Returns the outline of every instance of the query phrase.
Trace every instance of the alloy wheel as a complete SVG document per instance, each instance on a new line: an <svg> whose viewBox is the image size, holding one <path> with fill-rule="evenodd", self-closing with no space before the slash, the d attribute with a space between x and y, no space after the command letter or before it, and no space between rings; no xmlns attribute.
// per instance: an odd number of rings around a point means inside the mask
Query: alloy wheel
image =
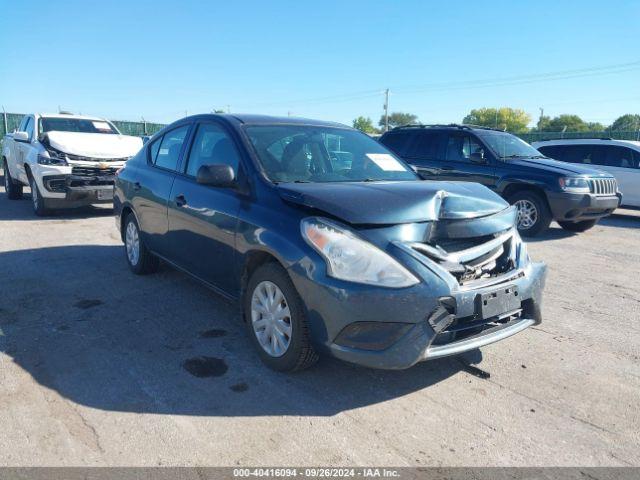
<svg viewBox="0 0 640 480"><path fill-rule="evenodd" d="M130 263L135 266L139 262L140 248L140 242L139 238L138 231L134 222L129 222L127 226L125 238L125 243L127 256Z"/></svg>
<svg viewBox="0 0 640 480"><path fill-rule="evenodd" d="M291 312L287 301L282 291L275 283L268 281L262 281L255 287L251 299L251 318L253 330L260 345L267 354L273 357L280 357L285 354L291 342L292 329Z"/></svg>
<svg viewBox="0 0 640 480"><path fill-rule="evenodd" d="M532 202L525 199L520 199L515 204L517 211L517 225L518 229L528 229L534 226L538 220L538 211L536 205Z"/></svg>

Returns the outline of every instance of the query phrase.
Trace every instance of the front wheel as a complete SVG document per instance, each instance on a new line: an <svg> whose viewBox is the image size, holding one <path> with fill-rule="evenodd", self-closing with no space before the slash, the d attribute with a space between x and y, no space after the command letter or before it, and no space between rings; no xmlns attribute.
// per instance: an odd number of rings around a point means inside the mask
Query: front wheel
<svg viewBox="0 0 640 480"><path fill-rule="evenodd" d="M47 207L45 200L40 193L36 182L33 175L29 175L29 183L31 191L33 208L34 212L37 216L46 216L51 212Z"/></svg>
<svg viewBox="0 0 640 480"><path fill-rule="evenodd" d="M15 181L11 176L6 159L3 163L4 179L4 183L5 191L7 195L10 200L17 200L22 198L23 192L23 185L19 182Z"/></svg>
<svg viewBox="0 0 640 480"><path fill-rule="evenodd" d="M138 275L142 275L152 273L158 269L159 263L159 259L149 251L140 238L139 226L134 215L131 213L125 218L124 229L124 234L125 252L128 265L133 272Z"/></svg>
<svg viewBox="0 0 640 480"><path fill-rule="evenodd" d="M279 264L269 263L258 268L250 278L243 301L245 318L249 335L256 347L263 362L269 367L278 371L294 371L308 368L316 362L318 357L311 344L309 331L305 316L303 302L285 270Z"/></svg>
<svg viewBox="0 0 640 480"><path fill-rule="evenodd" d="M530 191L520 191L509 197L509 202L517 208L517 227L520 234L524 236L536 236L548 229L552 219L552 215L544 198L536 192Z"/></svg>
<svg viewBox="0 0 640 480"><path fill-rule="evenodd" d="M597 224L597 220L586 220L584 221L574 222L570 222L560 221L558 222L560 226L564 229L568 231L575 232L583 232L592 228Z"/></svg>

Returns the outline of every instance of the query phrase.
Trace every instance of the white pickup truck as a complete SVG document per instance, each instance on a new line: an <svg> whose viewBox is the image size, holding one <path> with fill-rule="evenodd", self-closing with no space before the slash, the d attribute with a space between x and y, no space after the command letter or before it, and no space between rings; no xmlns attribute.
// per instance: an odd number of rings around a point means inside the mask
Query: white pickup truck
<svg viewBox="0 0 640 480"><path fill-rule="evenodd" d="M31 188L34 212L40 216L46 215L51 209L76 207L96 203L108 203L113 201L113 186L116 173L130 157L136 154L142 146L142 138L122 135L110 121L100 118L67 114L30 114L24 116L17 130L5 136L2 148L2 163L6 193L10 199L21 199L24 184Z"/></svg>

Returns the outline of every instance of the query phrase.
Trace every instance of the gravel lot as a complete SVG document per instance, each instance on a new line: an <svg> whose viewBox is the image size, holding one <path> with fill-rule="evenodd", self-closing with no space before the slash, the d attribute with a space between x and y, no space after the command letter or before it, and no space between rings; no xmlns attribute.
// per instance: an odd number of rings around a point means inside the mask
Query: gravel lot
<svg viewBox="0 0 640 480"><path fill-rule="evenodd" d="M504 341L464 356L424 363L406 371L381 373L324 358L314 369L295 375L278 374L263 368L244 333L236 305L228 303L183 274L164 266L157 275L140 278L129 273L110 209L91 208L41 219L34 217L29 200L11 201L0 191L0 465L371 465L388 466L461 465L565 466L640 465L640 212L621 211L585 234L573 235L555 227L543 238L530 244L531 255L549 265L543 324ZM209 356L208 369L194 369L191 360Z"/></svg>

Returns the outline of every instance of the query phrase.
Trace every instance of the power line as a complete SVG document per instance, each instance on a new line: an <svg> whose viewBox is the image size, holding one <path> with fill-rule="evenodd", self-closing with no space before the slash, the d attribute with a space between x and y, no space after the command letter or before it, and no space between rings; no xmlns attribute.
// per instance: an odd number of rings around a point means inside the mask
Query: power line
<svg viewBox="0 0 640 480"><path fill-rule="evenodd" d="M470 80L458 82L444 82L420 85L393 87L394 92L405 93L417 93L429 91L437 92L489 87L518 85L567 79L623 73L640 68L640 60L631 62L611 65L590 67L578 69L513 76ZM319 97L252 104L252 106L269 106L311 104L316 103L340 103L363 99L376 97L385 91L381 89Z"/></svg>

